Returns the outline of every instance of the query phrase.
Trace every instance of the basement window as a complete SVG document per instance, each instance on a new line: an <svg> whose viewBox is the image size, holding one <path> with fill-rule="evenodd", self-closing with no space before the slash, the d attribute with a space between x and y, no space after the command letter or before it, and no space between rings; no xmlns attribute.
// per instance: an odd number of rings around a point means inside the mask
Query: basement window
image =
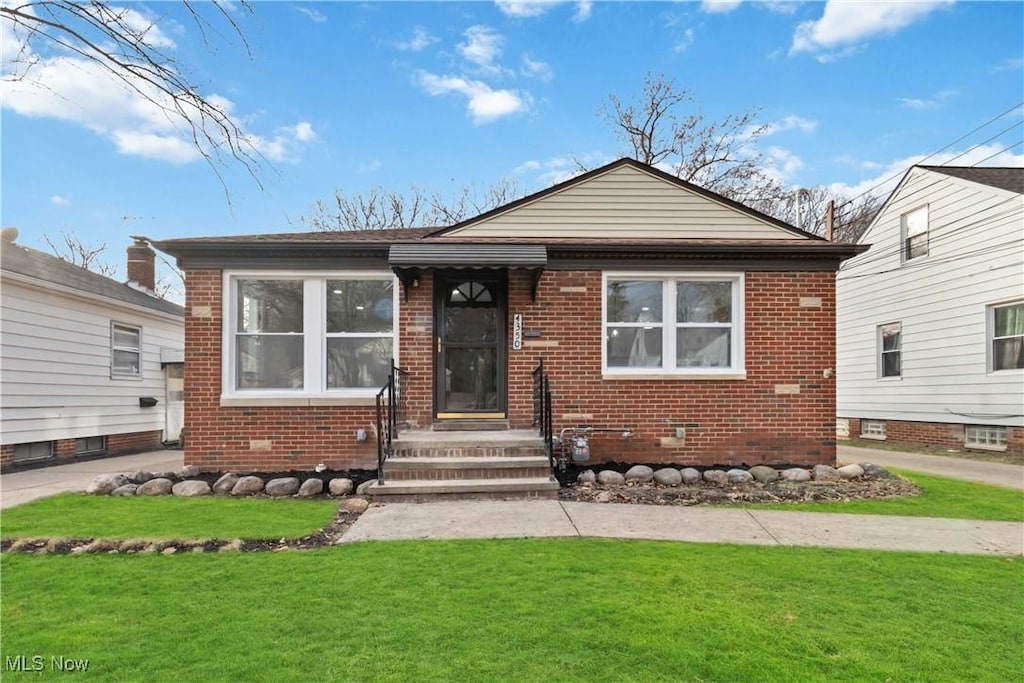
<svg viewBox="0 0 1024 683"><path fill-rule="evenodd" d="M1007 447L1007 428L1002 426L967 425L965 428L965 447L970 448L999 451L1005 451Z"/></svg>
<svg viewBox="0 0 1024 683"><path fill-rule="evenodd" d="M76 438L75 443L75 455L83 455L87 454L100 453L106 450L105 436L94 436L92 437Z"/></svg>
<svg viewBox="0 0 1024 683"><path fill-rule="evenodd" d="M860 438L882 440L886 440L886 425L884 421L870 420L862 420Z"/></svg>
<svg viewBox="0 0 1024 683"><path fill-rule="evenodd" d="M22 463L48 459L53 457L53 444L50 440L43 442L39 442L18 444L14 446L13 459L14 463Z"/></svg>

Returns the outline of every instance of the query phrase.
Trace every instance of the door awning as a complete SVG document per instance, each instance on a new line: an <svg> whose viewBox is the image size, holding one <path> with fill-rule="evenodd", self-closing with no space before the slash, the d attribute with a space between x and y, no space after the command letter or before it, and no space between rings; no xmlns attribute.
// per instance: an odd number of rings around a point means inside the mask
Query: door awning
<svg viewBox="0 0 1024 683"><path fill-rule="evenodd" d="M494 268L527 269L531 274L531 298L535 300L540 278L547 263L547 248L543 245L521 244L460 244L422 243L418 244L396 244L389 247L389 264L404 285L407 299L409 287L413 286L422 270L434 268L458 268L487 269Z"/></svg>
<svg viewBox="0 0 1024 683"><path fill-rule="evenodd" d="M400 244L392 245L389 250L389 264L394 268L523 268L530 269L543 268L547 263L547 250L545 245L519 244L454 244L425 243L421 244Z"/></svg>

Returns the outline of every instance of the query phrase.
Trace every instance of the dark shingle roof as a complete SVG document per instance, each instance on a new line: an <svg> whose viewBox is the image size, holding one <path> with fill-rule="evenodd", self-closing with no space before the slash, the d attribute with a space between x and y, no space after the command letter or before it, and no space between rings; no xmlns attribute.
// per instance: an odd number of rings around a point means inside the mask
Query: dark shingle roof
<svg viewBox="0 0 1024 683"><path fill-rule="evenodd" d="M210 243L243 243L247 244L260 243L337 243L370 244L379 243L386 244L407 239L416 240L438 230L435 226L421 228L406 228L358 230L316 231L289 233L234 235L211 237L179 238L168 240L154 240L153 244L162 249L167 245L184 245Z"/></svg>
<svg viewBox="0 0 1024 683"><path fill-rule="evenodd" d="M920 166L924 169L1018 193L1024 195L1024 167L967 167L945 166Z"/></svg>
<svg viewBox="0 0 1024 683"><path fill-rule="evenodd" d="M182 307L65 261L56 257L12 242L2 241L0 245L0 269L118 301L144 307L177 316L184 317L184 311Z"/></svg>

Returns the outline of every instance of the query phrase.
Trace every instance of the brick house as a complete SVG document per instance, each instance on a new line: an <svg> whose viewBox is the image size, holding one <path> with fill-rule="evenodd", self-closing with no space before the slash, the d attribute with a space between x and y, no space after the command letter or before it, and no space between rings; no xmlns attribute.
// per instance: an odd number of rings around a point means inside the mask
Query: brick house
<svg viewBox="0 0 1024 683"><path fill-rule="evenodd" d="M518 431L535 427L534 373L541 360L551 386L553 431L589 426L590 461L682 464L833 463L835 456L835 273L841 262L868 247L831 243L635 161L623 159L450 227L173 239L154 244L175 257L186 273L186 462L210 470L258 470L377 467L375 396L389 378L392 357L401 369L401 439L462 427Z"/></svg>

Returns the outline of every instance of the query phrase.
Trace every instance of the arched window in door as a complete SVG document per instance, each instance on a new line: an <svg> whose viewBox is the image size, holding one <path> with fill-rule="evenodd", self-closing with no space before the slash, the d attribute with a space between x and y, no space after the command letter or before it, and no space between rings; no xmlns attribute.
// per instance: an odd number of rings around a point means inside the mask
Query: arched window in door
<svg viewBox="0 0 1024 683"><path fill-rule="evenodd" d="M485 284L475 281L469 281L456 285L449 294L448 303L468 305L477 304L494 304L494 299L493 294L490 288Z"/></svg>

